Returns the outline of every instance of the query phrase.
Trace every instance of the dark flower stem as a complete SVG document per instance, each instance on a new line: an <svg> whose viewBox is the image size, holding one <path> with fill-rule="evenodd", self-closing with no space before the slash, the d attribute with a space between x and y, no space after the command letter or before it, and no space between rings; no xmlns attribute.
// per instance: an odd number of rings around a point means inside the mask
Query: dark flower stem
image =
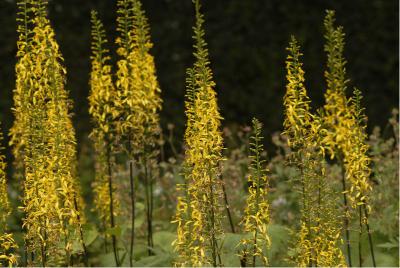
<svg viewBox="0 0 400 268"><path fill-rule="evenodd" d="M365 224L367 228L367 232L368 236L370 249L372 261L373 262L373 266L376 267L376 263L374 251L373 245L372 236L369 224L369 215L367 207L365 203L364 202L363 207L366 220L365 218Z"/></svg>
<svg viewBox="0 0 400 268"><path fill-rule="evenodd" d="M114 210L113 192L112 179L111 157L111 150L110 145L111 147L110 141L107 141L107 155L108 183L109 188L110 204L109 206L110 212L111 229L115 227ZM117 242L115 234L113 232L112 237L112 242L116 266L119 267L119 261L117 249Z"/></svg>
<svg viewBox="0 0 400 268"><path fill-rule="evenodd" d="M348 208L346 183L344 167L343 161L341 158L340 163L341 163L342 183L343 196L344 206L344 224L346 239L347 250L348 260L349 267L352 267L351 252L350 236L349 227L349 220L348 216L349 212Z"/></svg>

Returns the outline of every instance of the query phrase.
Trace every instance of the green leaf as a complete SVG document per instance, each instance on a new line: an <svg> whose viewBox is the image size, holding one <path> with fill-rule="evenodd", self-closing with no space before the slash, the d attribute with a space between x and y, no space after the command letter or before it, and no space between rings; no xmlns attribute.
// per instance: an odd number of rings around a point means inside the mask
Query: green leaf
<svg viewBox="0 0 400 268"><path fill-rule="evenodd" d="M86 246L88 246L94 242L95 240L99 235L97 228L92 224L86 224L82 226L83 232L83 239Z"/></svg>
<svg viewBox="0 0 400 268"><path fill-rule="evenodd" d="M115 227L110 227L105 230L105 233L110 235L119 236L121 235L121 227L117 226Z"/></svg>
<svg viewBox="0 0 400 268"><path fill-rule="evenodd" d="M83 248L81 244L79 239L75 239L72 244L72 254L74 254L79 253L83 251Z"/></svg>
<svg viewBox="0 0 400 268"><path fill-rule="evenodd" d="M388 249L397 248L399 247L399 245L395 243L391 242L385 242L387 243L378 244L377 247Z"/></svg>
<svg viewBox="0 0 400 268"><path fill-rule="evenodd" d="M135 229L140 228L143 224L145 220L145 218L144 214L140 214L136 216L135 219Z"/></svg>
<svg viewBox="0 0 400 268"><path fill-rule="evenodd" d="M389 254L378 251L376 251L375 254L376 262L377 266L382 267L398 267L398 260L396 260L396 258ZM364 257L364 259L363 266L367 266L371 267L373 266L372 261L372 259L370 255L368 255Z"/></svg>
<svg viewBox="0 0 400 268"><path fill-rule="evenodd" d="M114 257L114 253L112 252L110 252L105 254L101 254L99 255L99 259L100 265L98 266L108 267L112 267L116 265Z"/></svg>
<svg viewBox="0 0 400 268"><path fill-rule="evenodd" d="M173 251L172 243L176 238L176 234L171 232L163 231L158 232L154 233L153 237L155 246L159 246L164 252L168 253L172 253Z"/></svg>
<svg viewBox="0 0 400 268"><path fill-rule="evenodd" d="M140 202L136 202L135 205L136 212L135 214L138 212L144 211L145 207L145 206L144 204Z"/></svg>
<svg viewBox="0 0 400 268"><path fill-rule="evenodd" d="M270 224L268 228L268 232L271 241L271 245L268 251L268 258L270 266L285 266L288 265L280 260L285 260L285 256L288 252L288 248L289 234L289 230L285 227L281 225L275 224Z"/></svg>
<svg viewBox="0 0 400 268"><path fill-rule="evenodd" d="M98 266L105 267L114 267L116 266L114 254L112 250L111 251L111 252L99 254L98 256L99 264ZM124 251L126 250L118 250L118 255L120 259L121 260L123 261L124 256L126 252ZM125 257L125 259L128 259L128 257Z"/></svg>
<svg viewBox="0 0 400 268"><path fill-rule="evenodd" d="M173 259L171 255L169 254L164 254L160 255L150 256L145 257L134 263L133 267L158 267L171 266Z"/></svg>
<svg viewBox="0 0 400 268"><path fill-rule="evenodd" d="M222 255L221 253L222 260L225 266L230 267L239 267L240 265L240 257L238 256L240 249L239 241L247 236L243 234L230 233L226 233L224 236L222 247Z"/></svg>

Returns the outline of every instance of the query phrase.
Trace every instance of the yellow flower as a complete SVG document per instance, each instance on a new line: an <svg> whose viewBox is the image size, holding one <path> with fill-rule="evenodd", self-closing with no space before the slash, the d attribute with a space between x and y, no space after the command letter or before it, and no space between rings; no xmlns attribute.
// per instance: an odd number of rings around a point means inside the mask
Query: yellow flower
<svg viewBox="0 0 400 268"><path fill-rule="evenodd" d="M175 243L175 248L179 255L176 265L183 266L222 265L219 259L220 239L223 232L221 226L221 200L222 194L219 165L222 160L223 141L220 129L221 119L218 109L215 87L209 65L208 52L204 39L203 16L200 12L200 6L199 1L195 1L196 15L196 25L194 26L195 56L196 60L193 67L188 70L186 110L187 122L185 134L185 160L184 167L185 185L183 189L185 198L181 198L177 208L176 221L178 225L178 237Z"/></svg>
<svg viewBox="0 0 400 268"><path fill-rule="evenodd" d="M310 101L305 88L304 72L302 68L302 64L300 61L301 53L294 37L292 35L292 39L288 49L289 53L287 57L286 66L287 73L286 78L288 82L286 86L286 93L284 99L285 112L284 127L284 133L287 137L289 146L296 149L302 147L303 141L301 141L305 138L310 127L311 118L310 109Z"/></svg>
<svg viewBox="0 0 400 268"><path fill-rule="evenodd" d="M341 147L343 151L344 165L346 172L346 179L350 181L351 185L349 190L350 196L349 196L353 206L367 205L369 197L368 196L372 188L369 182L369 179L371 172L370 164L371 160L368 154L369 146L367 143L366 125L365 124L366 118L361 107L361 101L362 97L361 92L355 88L353 97L350 100L348 108L351 120L351 123L346 130L348 138L342 142Z"/></svg>
<svg viewBox="0 0 400 268"><path fill-rule="evenodd" d="M24 138L24 132L27 128L27 119L26 115L27 111L28 92L32 84L32 74L29 70L33 61L31 57L30 49L30 45L32 37L32 31L28 26L33 23L32 13L33 13L31 0L20 0L16 2L18 7L17 16L17 31L19 35L19 38L17 42L17 62L15 67L16 79L16 85L13 91L13 99L14 103L13 112L15 119L9 133L10 137L10 142L8 143L12 146L12 150L14 157L14 164L16 178L22 181L23 179L23 170L24 148L26 141Z"/></svg>
<svg viewBox="0 0 400 268"><path fill-rule="evenodd" d="M16 99L20 101L16 106L16 127L15 143L17 156L23 157L23 164L25 181L24 188L23 210L25 214L23 223L27 253L34 253L35 258L30 265L49 265L68 264L70 260L72 240L81 240L79 229L84 218L80 211L83 207L82 200L79 195L79 184L76 178L76 163L75 136L70 113L71 104L68 98L68 92L64 89L65 77L65 70L61 64L63 60L55 39L54 33L46 16L46 1L36 1L30 3L35 16L30 22L33 27L30 41L17 66L17 82L20 78L20 83L15 91ZM23 143L23 155L18 151ZM24 126L23 131L17 130Z"/></svg>
<svg viewBox="0 0 400 268"><path fill-rule="evenodd" d="M251 234L251 238L241 240L240 244L244 245L244 249L243 256L251 257L250 262L246 265L251 266L256 266L256 258L259 257L264 266L268 266L268 259L265 253L269 247L271 242L267 231L267 227L269 223L269 205L267 201L268 183L269 179L266 173L269 171L264 167L265 163L261 158L264 151L262 143L263 137L261 136L262 124L255 118L252 119L254 135L251 137L252 141L250 151L251 166L250 167L251 174L248 178L249 189L249 194L246 202L245 215L241 223L244 227L244 231Z"/></svg>
<svg viewBox="0 0 400 268"><path fill-rule="evenodd" d="M118 198L115 197L116 191L114 184L108 185L112 182L111 173L111 169L113 165L113 161L111 153L114 151L113 146L113 142L115 138L115 132L114 121L118 113L114 104L116 93L117 93L112 80L111 67L108 63L110 59L108 52L104 47L107 41L103 25L97 17L97 13L92 10L92 54L91 58L92 62L92 68L90 80L90 84L91 88L89 98L89 112L92 117L94 127L90 136L94 143L96 154L96 177L93 185L96 196L94 203L105 228L112 220L113 215L119 215L119 207ZM113 212L111 215L111 202ZM110 186L112 192L110 195ZM112 194L114 197L111 201Z"/></svg>
<svg viewBox="0 0 400 268"><path fill-rule="evenodd" d="M353 206L364 204L371 187L368 181L370 173L370 157L367 155L368 147L366 140L365 128L362 122L358 119L361 108L359 103L361 96L360 94L349 100L346 96L346 89L348 80L346 79L345 66L346 62L343 56L344 44L344 35L342 27L335 27L334 11L328 11L324 22L326 31L325 37L326 41L325 50L328 54L327 69L325 73L327 84L327 90L325 94L326 103L324 106L324 119L328 130L328 134L324 140L325 146L328 150L332 158L336 157L344 166L346 179L350 182L350 186L348 190L349 203ZM358 104L352 103L357 100Z"/></svg>
<svg viewBox="0 0 400 268"><path fill-rule="evenodd" d="M289 53L286 64L287 68L287 91L284 102L285 108L284 134L288 135L288 144L292 151L291 162L297 166L299 173L299 177L301 197L301 218L300 229L296 237L293 260L297 266L304 267L312 265L319 266L345 266L344 258L338 244L341 230L341 226L337 219L337 212L335 206L336 199L329 187L325 172L325 151L323 145L327 132L320 114L315 115L310 112L309 101L304 84L304 72L299 58L301 54L296 41L293 36L289 46Z"/></svg>
<svg viewBox="0 0 400 268"><path fill-rule="evenodd" d="M151 154L156 143L160 131L159 124L159 113L162 101L160 95L161 91L157 79L153 56L148 52L153 45L150 40L148 22L139 0L121 0L117 2L119 7L118 14L118 28L120 35L117 39L117 43L119 47L117 52L121 58L117 63L118 69L116 74L117 78L116 84L117 92L117 96L115 103L121 120L117 120L117 130L119 135L126 137L129 142L130 149L128 153L134 155Z"/></svg>

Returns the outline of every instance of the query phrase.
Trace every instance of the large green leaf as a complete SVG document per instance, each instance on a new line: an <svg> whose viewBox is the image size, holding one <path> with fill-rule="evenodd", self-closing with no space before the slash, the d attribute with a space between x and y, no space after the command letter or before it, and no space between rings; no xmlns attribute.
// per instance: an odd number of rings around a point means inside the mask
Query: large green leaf
<svg viewBox="0 0 400 268"><path fill-rule="evenodd" d="M245 237L245 235L243 234L231 233L226 233L222 242L222 244L221 255L224 266L231 267L239 267L240 265L240 259L239 254L240 250L240 246L239 244L241 239Z"/></svg>
<svg viewBox="0 0 400 268"><path fill-rule="evenodd" d="M172 243L176 238L176 234L174 233L164 231L160 231L153 234L154 245L160 247L163 251L167 253L171 253L173 252L173 248Z"/></svg>
<svg viewBox="0 0 400 268"><path fill-rule="evenodd" d="M83 232L83 239L85 243L86 246L88 246L92 244L99 235L98 231L95 225L93 224L86 224L82 226Z"/></svg>
<svg viewBox="0 0 400 268"><path fill-rule="evenodd" d="M140 259L139 261L135 262L133 266L136 267L159 267L170 266L172 265L173 257L169 254L161 254L163 255L148 256Z"/></svg>
<svg viewBox="0 0 400 268"><path fill-rule="evenodd" d="M105 233L111 235L120 236L122 231L121 227L117 226L115 227L110 227L105 230Z"/></svg>

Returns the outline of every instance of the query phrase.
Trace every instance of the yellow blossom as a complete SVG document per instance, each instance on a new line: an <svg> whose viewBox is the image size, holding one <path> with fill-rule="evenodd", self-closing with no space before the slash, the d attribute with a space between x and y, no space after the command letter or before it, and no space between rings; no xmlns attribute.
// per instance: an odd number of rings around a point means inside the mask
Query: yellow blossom
<svg viewBox="0 0 400 268"><path fill-rule="evenodd" d="M249 266L255 266L257 257L259 258L264 266L268 266L268 259L265 253L269 247L271 242L267 231L267 227L269 223L269 205L267 201L268 183L269 179L267 175L268 170L264 166L266 161L261 159L264 149L263 149L261 132L262 126L258 120L254 118L252 122L254 132L250 149L251 153L250 157L251 161L250 169L251 173L248 177L249 193L246 204L245 215L241 223L244 227L244 232L251 234L251 237L246 239L242 239L240 243L244 246L243 256L250 257Z"/></svg>
<svg viewBox="0 0 400 268"><path fill-rule="evenodd" d="M288 144L293 152L290 161L298 167L301 198L301 216L300 229L296 237L293 260L299 267L316 266L345 266L343 255L339 247L339 240L341 228L336 216L335 197L330 189L326 179L325 166L325 151L323 145L323 141L328 134L320 114L315 115L310 112L309 101L304 84L304 72L299 58L301 54L296 41L293 36L288 49L289 53L286 64L288 85L284 101L285 109L284 134L288 135Z"/></svg>
<svg viewBox="0 0 400 268"><path fill-rule="evenodd" d="M222 157L223 140L220 129L221 119L218 109L215 87L209 63L207 45L204 39L203 16L200 12L200 6L199 1L195 1L196 17L196 23L194 27L194 55L196 60L193 67L187 70L187 91L186 110L187 122L185 134L185 161L184 166L185 186L181 187L185 198L181 198L178 204L176 218L178 225L178 237L175 243L175 248L179 255L176 266L187 266L220 265L220 240L223 232L221 226L221 204L222 193L219 167Z"/></svg>

